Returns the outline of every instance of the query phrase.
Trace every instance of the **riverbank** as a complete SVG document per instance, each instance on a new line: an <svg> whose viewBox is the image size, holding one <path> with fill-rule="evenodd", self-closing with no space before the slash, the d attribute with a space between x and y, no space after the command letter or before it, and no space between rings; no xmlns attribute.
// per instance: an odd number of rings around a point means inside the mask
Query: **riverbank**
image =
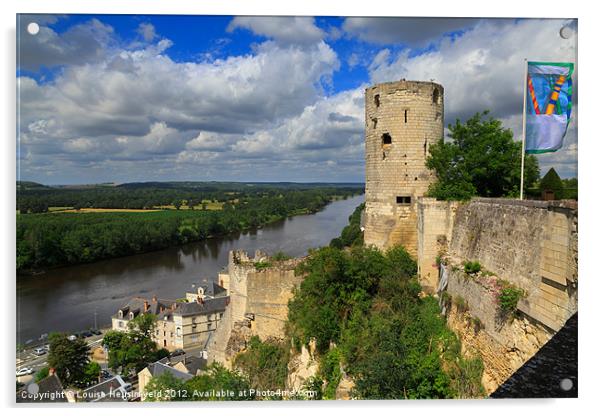
<svg viewBox="0 0 602 416"><path fill-rule="evenodd" d="M228 251L240 249L252 252L258 249L270 253L281 251L291 256L304 256L308 249L328 245L333 238L338 236L347 224L349 216L364 199L363 194L354 197L329 203L320 212L310 215L301 215L275 222L257 229L234 233L230 235L125 257L101 260L96 262L49 269L41 278L23 278L17 280L17 337L23 342L29 339L36 339L43 333L54 331L79 331L93 326L95 311L99 325L108 324L110 316L124 303L133 296L151 296L156 294L175 299L205 278L213 279L228 262Z"/></svg>
<svg viewBox="0 0 602 416"><path fill-rule="evenodd" d="M282 196L269 197L248 201L239 206L217 211L171 210L140 212L65 213L60 215L34 214L18 215L17 220L17 272L19 276L37 275L52 268L86 263L155 251L189 243L224 237L233 233L246 232L294 216L318 212L338 197L354 196L362 193L327 194L321 191L298 192L288 200Z"/></svg>

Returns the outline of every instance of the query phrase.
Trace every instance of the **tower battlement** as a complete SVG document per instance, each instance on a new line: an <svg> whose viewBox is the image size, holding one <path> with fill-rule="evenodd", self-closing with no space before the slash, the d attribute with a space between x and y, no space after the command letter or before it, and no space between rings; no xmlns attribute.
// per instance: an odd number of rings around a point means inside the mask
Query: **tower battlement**
<svg viewBox="0 0 602 416"><path fill-rule="evenodd" d="M435 178L434 173L427 169L425 164L429 146L443 137L443 86L432 82L410 81L402 80L395 82L389 82L375 85L366 89L365 94L366 203L365 214L365 231L364 238L366 245L373 245L381 249L385 249L397 244L402 244L411 254L416 255L417 249L417 198L424 195Z"/></svg>

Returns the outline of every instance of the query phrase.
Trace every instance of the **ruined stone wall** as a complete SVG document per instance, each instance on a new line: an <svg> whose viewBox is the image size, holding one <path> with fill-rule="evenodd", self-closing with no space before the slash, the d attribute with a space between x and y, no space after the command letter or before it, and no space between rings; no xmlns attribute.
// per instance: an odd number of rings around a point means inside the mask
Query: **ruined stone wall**
<svg viewBox="0 0 602 416"><path fill-rule="evenodd" d="M478 198L457 207L448 252L443 258L445 293L439 293L446 307L449 326L459 335L466 350L479 353L483 359L485 369L483 382L488 392L492 392L540 349L565 323L577 310L577 205L575 201L527 201ZM519 301L516 315L506 313L499 307L499 293L506 282L524 291L524 297ZM465 261L478 261L483 269L477 273L466 273L464 267ZM423 219L428 222L428 214Z"/></svg>
<svg viewBox="0 0 602 416"><path fill-rule="evenodd" d="M458 208L449 250L450 256L462 260L476 260L486 269L526 291L528 295L518 304L521 311L557 332L577 309L577 201L527 201L478 198Z"/></svg>
<svg viewBox="0 0 602 416"><path fill-rule="evenodd" d="M218 361L229 367L234 356L246 347L246 342L252 336L256 335L263 340L270 338L283 338L288 311L288 302L292 295L292 288L300 284L302 277L295 275L294 269L304 259L300 258L276 262L271 261L267 255L257 251L252 259L245 251L231 251L229 255L229 263L226 271L220 273L220 278L228 282L229 288L230 303L225 312L220 325L213 335L208 344L209 362ZM270 263L270 267L257 267L257 263Z"/></svg>
<svg viewBox="0 0 602 416"><path fill-rule="evenodd" d="M433 173L425 168L428 147L443 137L443 87L437 83L408 81L403 81L379 84L369 88L365 91L366 137L365 143L366 163L366 221L364 238L366 245L373 245L382 249L401 243L413 255L417 255L417 197L423 196L435 178Z"/></svg>
<svg viewBox="0 0 602 416"><path fill-rule="evenodd" d="M417 256L418 275L422 286L428 293L435 293L438 285L439 271L437 263L437 257L442 253L447 251L448 244L451 238L455 214L459 203L455 201L438 201L433 198L420 197L417 202L417 231L418 235Z"/></svg>
<svg viewBox="0 0 602 416"><path fill-rule="evenodd" d="M247 313L253 316L251 329L254 335L258 335L262 339L271 338L283 338L288 314L288 302L292 296L292 289L301 283L302 278L295 275L294 268L299 260L290 260L279 264L272 268L256 272L249 276L247 291Z"/></svg>

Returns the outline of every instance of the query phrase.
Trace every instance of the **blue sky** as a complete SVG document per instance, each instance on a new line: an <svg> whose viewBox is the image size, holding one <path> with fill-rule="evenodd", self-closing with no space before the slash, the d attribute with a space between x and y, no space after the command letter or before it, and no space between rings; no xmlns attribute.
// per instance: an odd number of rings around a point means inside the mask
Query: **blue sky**
<svg viewBox="0 0 602 416"><path fill-rule="evenodd" d="M445 87L445 124L488 109L519 137L521 112L523 59L575 61L576 35L565 41L557 33L569 20L499 19L277 17L97 15L20 15L18 19L19 179L50 184L141 181L152 180L319 181L363 181L363 91L369 84L400 79L435 80ZM564 177L575 176L577 155L576 121L569 130L563 152L539 156L543 172L552 165ZM41 28L35 36L27 33L27 25L35 21Z"/></svg>

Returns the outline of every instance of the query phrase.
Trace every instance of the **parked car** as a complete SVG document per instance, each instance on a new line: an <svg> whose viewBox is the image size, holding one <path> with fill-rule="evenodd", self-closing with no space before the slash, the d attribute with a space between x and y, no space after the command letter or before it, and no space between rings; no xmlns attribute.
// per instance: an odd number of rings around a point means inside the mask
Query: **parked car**
<svg viewBox="0 0 602 416"><path fill-rule="evenodd" d="M71 341L75 341L78 338L77 335L70 335L66 338Z"/></svg>
<svg viewBox="0 0 602 416"><path fill-rule="evenodd" d="M87 338L93 336L92 332L88 331L83 331L80 333L80 337L83 338Z"/></svg>
<svg viewBox="0 0 602 416"><path fill-rule="evenodd" d="M102 334L100 330L96 329L90 329L90 332L94 335L100 335Z"/></svg>
<svg viewBox="0 0 602 416"><path fill-rule="evenodd" d="M108 379L112 377L112 376L109 371L102 369L104 370L101 370L100 374L103 379Z"/></svg>
<svg viewBox="0 0 602 416"><path fill-rule="evenodd" d="M35 349L34 348L33 354L39 356L43 355L47 353L47 350L43 347L39 347Z"/></svg>
<svg viewBox="0 0 602 416"><path fill-rule="evenodd" d="M17 378L18 377L26 375L29 375L34 373L34 371L32 368L28 367L22 367L24 368L17 369L16 374Z"/></svg>
<svg viewBox="0 0 602 416"><path fill-rule="evenodd" d="M132 389L132 384L128 382L123 385L124 390L127 392L131 391Z"/></svg>
<svg viewBox="0 0 602 416"><path fill-rule="evenodd" d="M170 353L170 357L174 357L182 355L184 355L187 353L182 349L176 349Z"/></svg>

